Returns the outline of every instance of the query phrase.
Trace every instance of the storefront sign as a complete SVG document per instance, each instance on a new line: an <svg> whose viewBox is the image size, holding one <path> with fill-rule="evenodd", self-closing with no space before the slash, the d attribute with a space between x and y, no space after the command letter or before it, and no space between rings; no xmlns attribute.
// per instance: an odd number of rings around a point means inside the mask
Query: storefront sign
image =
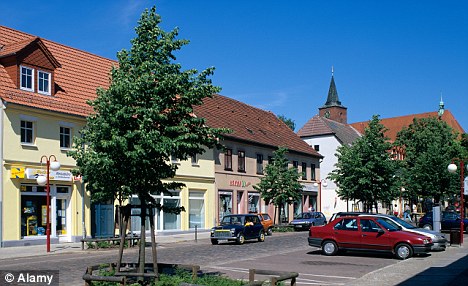
<svg viewBox="0 0 468 286"><path fill-rule="evenodd" d="M301 185L303 186L303 191L306 192L318 192L318 187L316 187L312 184L305 184Z"/></svg>
<svg viewBox="0 0 468 286"><path fill-rule="evenodd" d="M16 167L11 169L11 174L10 178L24 178L25 174L25 168L23 167Z"/></svg>
<svg viewBox="0 0 468 286"><path fill-rule="evenodd" d="M247 187L251 185L251 182L248 182L240 180L231 180L229 184L230 186L241 187Z"/></svg>
<svg viewBox="0 0 468 286"><path fill-rule="evenodd" d="M71 182L73 176L71 172L67 171L54 171L50 170L49 174L49 178L50 180L67 181ZM25 172L25 176L27 179L31 179L35 180L39 175L46 175L46 170L44 169L26 168Z"/></svg>

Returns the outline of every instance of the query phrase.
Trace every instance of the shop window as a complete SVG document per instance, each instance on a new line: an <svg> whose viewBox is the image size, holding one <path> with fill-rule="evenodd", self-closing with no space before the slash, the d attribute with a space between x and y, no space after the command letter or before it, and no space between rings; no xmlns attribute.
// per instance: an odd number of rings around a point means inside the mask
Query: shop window
<svg viewBox="0 0 468 286"><path fill-rule="evenodd" d="M241 172L245 172L246 168L245 170L245 152L243 151L238 151L238 171Z"/></svg>
<svg viewBox="0 0 468 286"><path fill-rule="evenodd" d="M224 216L232 213L232 192L224 192L220 191L219 194L219 221L221 221Z"/></svg>
<svg viewBox="0 0 468 286"><path fill-rule="evenodd" d="M249 191L248 198L248 209L249 213L258 213L259 211L259 207L260 197L258 193L250 193Z"/></svg>
<svg viewBox="0 0 468 286"><path fill-rule="evenodd" d="M189 228L193 228L197 227L199 228L203 228L205 227L204 220L205 222L204 193L203 191L190 191L189 194Z"/></svg>

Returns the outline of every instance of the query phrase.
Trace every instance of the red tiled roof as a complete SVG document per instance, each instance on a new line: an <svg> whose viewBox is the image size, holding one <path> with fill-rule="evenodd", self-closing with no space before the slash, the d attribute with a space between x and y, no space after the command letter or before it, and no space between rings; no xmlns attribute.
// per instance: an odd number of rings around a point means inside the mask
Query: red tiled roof
<svg viewBox="0 0 468 286"><path fill-rule="evenodd" d="M353 143L361 135L358 131L348 124L341 123L333 120L322 117L318 115L314 115L298 132L298 136L304 139L311 136L323 135L327 135L331 134L335 136L343 145L349 145Z"/></svg>
<svg viewBox="0 0 468 286"><path fill-rule="evenodd" d="M225 135L225 137L274 147L283 146L287 147L289 150L315 156L322 157L320 154L301 139L282 121L276 117L273 113L262 110L233 99L219 95L214 95L213 97L204 99L204 104L200 106L195 106L194 109L196 116L205 118L208 126L216 128L228 128L232 130L232 133Z"/></svg>
<svg viewBox="0 0 468 286"><path fill-rule="evenodd" d="M0 63L0 97L4 100L8 102L32 107L81 116L87 116L92 112L92 108L85 102L96 98L96 89L99 87L107 88L110 83L110 69L118 64L116 61L111 60L44 39L39 39L61 66L54 71L54 80L57 87L56 94L49 96L21 90L16 87L3 66ZM20 50L37 38L37 37L4 26L0 26L0 47L4 46L5 50L0 51L0 57Z"/></svg>
<svg viewBox="0 0 468 286"><path fill-rule="evenodd" d="M429 112L396 117L391 118L387 118L381 119L381 123L389 130L385 133L391 141L395 141L398 132L412 123L414 118L419 118L438 117L438 112ZM466 133L453 115L449 110L445 110L444 114L442 116L442 120L446 122L450 126L458 133ZM364 122L360 122L349 124L363 134L365 129L368 125L369 121Z"/></svg>

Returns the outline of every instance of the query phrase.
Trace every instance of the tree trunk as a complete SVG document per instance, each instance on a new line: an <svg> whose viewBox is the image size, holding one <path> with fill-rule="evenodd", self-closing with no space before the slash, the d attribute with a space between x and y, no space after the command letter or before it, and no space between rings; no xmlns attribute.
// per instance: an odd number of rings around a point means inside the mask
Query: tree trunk
<svg viewBox="0 0 468 286"><path fill-rule="evenodd" d="M120 272L121 262L122 264L123 253L125 242L125 233L120 232L120 242L118 260L116 270L116 272ZM119 211L120 215L119 216L123 221L119 222L125 230L127 228L129 215L127 215L128 209L121 206L119 206Z"/></svg>
<svg viewBox="0 0 468 286"><path fill-rule="evenodd" d="M145 272L145 260L146 262L145 255L146 237L145 233L146 213L146 204L144 200L140 199L141 203L141 215L140 213L141 219L141 225L140 238L139 259L138 257L139 268L138 272L142 274ZM144 277L142 276L138 278L141 278L143 281Z"/></svg>
<svg viewBox="0 0 468 286"><path fill-rule="evenodd" d="M158 281L159 281L159 274L157 260L157 252L156 247L155 232L154 219L154 215L153 211L154 209L152 206L149 210L149 214L151 230L151 236L152 254L153 268L153 272L155 276L155 280Z"/></svg>
<svg viewBox="0 0 468 286"><path fill-rule="evenodd" d="M277 212L277 207L275 204L274 211L274 224L276 224Z"/></svg>

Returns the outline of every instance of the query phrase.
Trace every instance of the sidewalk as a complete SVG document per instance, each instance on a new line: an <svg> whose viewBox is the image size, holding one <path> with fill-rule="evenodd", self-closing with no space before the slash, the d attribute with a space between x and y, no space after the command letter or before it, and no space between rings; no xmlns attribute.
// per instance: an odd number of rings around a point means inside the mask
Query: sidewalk
<svg viewBox="0 0 468 286"><path fill-rule="evenodd" d="M4 259L35 256L46 255L52 255L62 253L81 252L81 242L77 242L73 243L67 243L51 244L49 253L46 252L46 245L21 246L17 247L10 247L0 248L0 259ZM195 239L204 239L209 238L210 234L209 230L202 230L197 232L196 237L194 231L161 232L156 234L156 241L158 244L173 243L188 241L195 241ZM146 241L150 243L151 238L147 236ZM86 244L85 249L86 251Z"/></svg>
<svg viewBox="0 0 468 286"><path fill-rule="evenodd" d="M451 285L468 285L468 235L464 234L464 244L461 246L458 245L450 246L444 251L438 252L431 252L429 257L414 257L366 274L360 278L353 281L352 285L366 286L383 285L393 286L394 285L402 285L406 286L415 285L429 285L434 286Z"/></svg>

